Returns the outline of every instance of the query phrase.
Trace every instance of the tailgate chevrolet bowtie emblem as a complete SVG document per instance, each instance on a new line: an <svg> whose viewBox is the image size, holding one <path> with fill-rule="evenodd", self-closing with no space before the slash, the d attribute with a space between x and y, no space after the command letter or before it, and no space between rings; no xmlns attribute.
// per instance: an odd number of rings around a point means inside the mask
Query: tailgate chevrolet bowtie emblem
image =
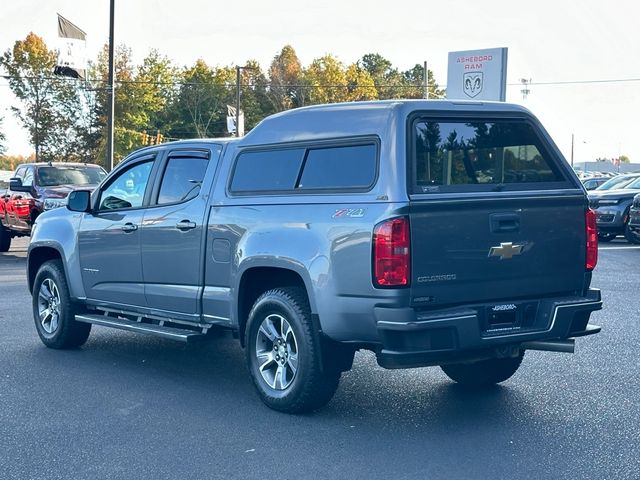
<svg viewBox="0 0 640 480"><path fill-rule="evenodd" d="M523 245L515 245L510 242L505 243L500 243L500 246L491 247L489 253L489 257L499 257L500 260L507 259L511 259L513 256L522 254Z"/></svg>

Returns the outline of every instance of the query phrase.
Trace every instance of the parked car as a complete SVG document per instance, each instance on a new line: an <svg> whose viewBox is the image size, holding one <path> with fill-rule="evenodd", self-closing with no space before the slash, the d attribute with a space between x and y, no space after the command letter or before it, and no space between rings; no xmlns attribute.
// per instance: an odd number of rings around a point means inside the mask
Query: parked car
<svg viewBox="0 0 640 480"><path fill-rule="evenodd" d="M95 187L106 175L105 170L97 165L78 163L30 163L19 165L9 183L9 187L0 194L0 252L8 251L13 237L30 235L35 219L44 211L60 207L66 205L68 193L78 187Z"/></svg>
<svg viewBox="0 0 640 480"><path fill-rule="evenodd" d="M640 193L635 195L629 213L629 219L628 226L629 234L633 236L632 242L640 245Z"/></svg>
<svg viewBox="0 0 640 480"><path fill-rule="evenodd" d="M590 208L595 210L598 229L598 235L600 240L606 242L613 240L617 235L624 235L627 240L632 243L637 243L637 237L629 228L629 214L631 205L634 197L640 190L640 175L629 183L624 184L623 189L615 186L609 190L602 191L596 190L589 193L589 200Z"/></svg>
<svg viewBox="0 0 640 480"><path fill-rule="evenodd" d="M629 184L640 177L640 174L625 174L623 175L619 175L610 179L595 189L597 191L604 191L608 190L625 188Z"/></svg>
<svg viewBox="0 0 640 480"><path fill-rule="evenodd" d="M605 183L610 180L610 177L595 177L593 178L586 178L582 180L582 182L586 190L594 190Z"/></svg>
<svg viewBox="0 0 640 480"><path fill-rule="evenodd" d="M518 370L526 349L573 352L574 338L599 332L599 327L588 324L590 313L601 308L600 291L589 288L598 253L595 214L589 209L584 188L538 121L523 107L501 103L426 101L384 101L316 106L283 112L267 118L241 139L185 141L144 148L127 157L94 192L72 191L66 208L46 212L37 219L28 253L28 280L36 329L43 343L50 348L76 348L86 341L94 324L184 341L193 340L218 327L231 328L245 349L248 369L260 398L271 408L288 412L309 411L323 406L334 394L342 372L350 369L356 349L371 349L385 369L439 365L452 380L470 386L486 386L507 380Z"/></svg>

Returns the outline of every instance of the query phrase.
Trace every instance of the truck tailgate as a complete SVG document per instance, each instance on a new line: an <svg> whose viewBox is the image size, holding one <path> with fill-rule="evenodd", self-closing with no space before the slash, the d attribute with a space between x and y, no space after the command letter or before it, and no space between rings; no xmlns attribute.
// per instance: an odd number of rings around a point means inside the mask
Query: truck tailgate
<svg viewBox="0 0 640 480"><path fill-rule="evenodd" d="M534 298L580 291L584 285L586 241L585 224L585 198L579 195L573 196L550 195L507 198L475 198L464 201L456 200L436 200L412 201L410 205L411 251L411 295L414 305L433 306L452 305L463 302L499 302L506 299Z"/></svg>

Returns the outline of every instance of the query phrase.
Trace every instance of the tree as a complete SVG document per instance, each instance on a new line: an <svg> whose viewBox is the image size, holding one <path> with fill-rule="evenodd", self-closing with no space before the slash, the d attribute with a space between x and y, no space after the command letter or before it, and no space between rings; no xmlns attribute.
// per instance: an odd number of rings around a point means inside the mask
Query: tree
<svg viewBox="0 0 640 480"><path fill-rule="evenodd" d="M368 71L362 68L357 64L352 64L346 70L345 74L347 85L347 100L351 101L366 100L374 100L378 98L378 93L376 89L374 81Z"/></svg>
<svg viewBox="0 0 640 480"><path fill-rule="evenodd" d="M15 96L21 101L22 106L12 106L11 109L28 131L31 143L35 146L36 161L59 159L66 159L65 153L73 149L68 147L75 141L76 135L74 134L76 117L74 114L77 97L77 80L53 77L56 53L48 49L43 39L33 33L29 33L25 39L16 41L12 49L8 49L0 59L0 65L4 67L8 74L10 87Z"/></svg>
<svg viewBox="0 0 640 480"><path fill-rule="evenodd" d="M411 69L402 73L406 87L404 93L404 98L423 98L424 94L424 65L417 64ZM444 90L439 88L438 84L435 81L432 70L427 69L428 81L428 88L429 98L444 98Z"/></svg>
<svg viewBox="0 0 640 480"><path fill-rule="evenodd" d="M628 156L624 155L620 155L619 158L620 162L623 163L630 163L630 158Z"/></svg>
<svg viewBox="0 0 640 480"><path fill-rule="evenodd" d="M302 75L302 67L294 49L290 45L286 45L274 58L269 69L269 79L270 81L268 95L276 111L281 111L304 105L301 95Z"/></svg>
<svg viewBox="0 0 640 480"><path fill-rule="evenodd" d="M227 135L226 128L227 105L233 105L235 96L235 68L230 67L216 68L211 68L200 58L192 67L185 70L182 74L180 87L176 100L171 107L172 128L170 133L172 137L183 138L197 137L202 138L221 136Z"/></svg>
<svg viewBox="0 0 640 480"><path fill-rule="evenodd" d="M375 84L378 94L378 99L404 98L405 83L404 79L397 69L393 67L391 62L377 53L370 53L364 55L359 62L362 66L371 76Z"/></svg>
<svg viewBox="0 0 640 480"><path fill-rule="evenodd" d="M266 116L275 113L276 109L268 90L268 81L259 64L256 60L248 60L245 64L245 68L241 70L241 109L244 113L245 127L245 133L250 130Z"/></svg>
<svg viewBox="0 0 640 480"><path fill-rule="evenodd" d="M4 133L3 133L1 129L0 130L0 156L4 155L6 151L6 145L5 147L6 137ZM1 128L4 119L3 117L0 117L0 126Z"/></svg>
<svg viewBox="0 0 640 480"><path fill-rule="evenodd" d="M347 100L347 81L344 68L341 62L331 55L326 55L314 60L304 73L304 77L308 84L308 93L309 103L314 104L318 104L342 102Z"/></svg>

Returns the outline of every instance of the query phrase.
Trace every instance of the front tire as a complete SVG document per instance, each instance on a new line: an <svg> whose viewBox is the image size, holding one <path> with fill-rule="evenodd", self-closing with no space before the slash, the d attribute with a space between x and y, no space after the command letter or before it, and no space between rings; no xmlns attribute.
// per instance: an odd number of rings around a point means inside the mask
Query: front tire
<svg viewBox="0 0 640 480"><path fill-rule="evenodd" d="M609 242L616 238L617 234L613 233L610 233L598 232L598 240L601 242Z"/></svg>
<svg viewBox="0 0 640 480"><path fill-rule="evenodd" d="M322 360L319 336L313 324L308 300L304 290L297 288L278 288L266 292L257 299L250 312L245 337L246 356L252 380L262 401L272 409L288 413L298 413L314 411L328 403L336 391L341 374L340 369Z"/></svg>
<svg viewBox="0 0 640 480"><path fill-rule="evenodd" d="M32 301L33 315L37 332L41 340L47 347L57 349L66 349L79 347L87 341L91 328L90 324L75 321L75 314L80 312L78 308L71 300L61 260L51 260L44 263L39 269L35 279L32 294Z"/></svg>
<svg viewBox="0 0 640 480"><path fill-rule="evenodd" d="M637 233L630 229L630 228L628 224L625 226L625 230L624 235L626 239L629 243L636 244L640 244L640 234Z"/></svg>
<svg viewBox="0 0 640 480"><path fill-rule="evenodd" d="M10 232L5 227L0 224L0 252L8 252L10 248L12 239Z"/></svg>
<svg viewBox="0 0 640 480"><path fill-rule="evenodd" d="M504 381L510 378L519 368L523 359L524 353L523 350L517 357L488 359L472 363L467 363L440 365L443 372L452 380L460 384L468 387L479 388L490 386Z"/></svg>

